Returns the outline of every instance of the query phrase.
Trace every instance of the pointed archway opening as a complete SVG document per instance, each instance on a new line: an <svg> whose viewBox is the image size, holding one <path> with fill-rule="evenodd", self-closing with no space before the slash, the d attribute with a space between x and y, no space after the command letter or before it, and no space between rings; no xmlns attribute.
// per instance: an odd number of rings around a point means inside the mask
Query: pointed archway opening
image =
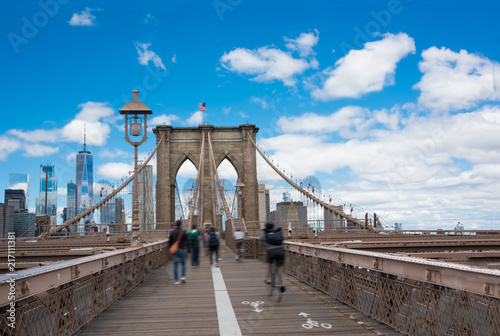
<svg viewBox="0 0 500 336"><path fill-rule="evenodd" d="M175 212L175 219L186 219L188 216L191 203L197 201L193 199L195 186L196 188L197 169L190 159L186 159L179 168L176 175ZM197 211L196 209L194 215L197 215Z"/></svg>
<svg viewBox="0 0 500 336"><path fill-rule="evenodd" d="M239 206L235 192L235 186L238 180L238 175L235 166L231 162L231 161L226 158L222 160L217 169L225 198L228 206L233 218L239 218ZM227 219L220 193L218 191L217 196L217 215L222 218L222 225L224 231L225 229L225 223Z"/></svg>

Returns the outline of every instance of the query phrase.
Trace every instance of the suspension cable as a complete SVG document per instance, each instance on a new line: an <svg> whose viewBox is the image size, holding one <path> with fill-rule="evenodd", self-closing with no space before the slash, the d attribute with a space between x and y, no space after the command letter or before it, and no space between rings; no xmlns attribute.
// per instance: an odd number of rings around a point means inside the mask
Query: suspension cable
<svg viewBox="0 0 500 336"><path fill-rule="evenodd" d="M205 149L205 134L206 133L202 132L202 139L200 155L200 159L198 165L198 172L194 190L193 193L193 197L190 206L188 217L188 223L187 221L188 226L190 225L193 217L196 203L199 186L200 186L203 174L203 168ZM201 208L203 208L203 204L202 203ZM203 220L202 217L201 220Z"/></svg>
<svg viewBox="0 0 500 336"><path fill-rule="evenodd" d="M212 148L210 133L208 131L207 133L208 139L208 143L210 159L211 166L215 172L215 176L219 190L222 202L223 202L224 210L228 219L231 223L233 231L234 233L234 220L231 213L226 200L223 189L221 184L216 166L215 160Z"/></svg>
<svg viewBox="0 0 500 336"><path fill-rule="evenodd" d="M177 191L178 199L179 197L179 202L181 210L181 218L185 218L184 213L183 205L182 204L182 200L180 194L179 188L178 187L177 180L175 180L175 187Z"/></svg>
<svg viewBox="0 0 500 336"><path fill-rule="evenodd" d="M296 184L271 163L270 161L258 147L250 134L250 133L247 129L247 136L251 141L255 148L262 157L271 167L274 171L301 193L311 200L319 204L325 208L335 213L341 217L352 222L353 223L358 225L363 228L374 229L362 221L347 214L329 205L317 198L312 194L308 192L301 187Z"/></svg>

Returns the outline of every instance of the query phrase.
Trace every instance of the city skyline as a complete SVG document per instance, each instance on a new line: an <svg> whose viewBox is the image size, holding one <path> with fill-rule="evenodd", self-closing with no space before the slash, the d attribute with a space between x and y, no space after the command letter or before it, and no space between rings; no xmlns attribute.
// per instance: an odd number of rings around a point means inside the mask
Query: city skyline
<svg viewBox="0 0 500 336"><path fill-rule="evenodd" d="M123 119L118 112L136 89L153 114L149 120L148 140L139 149L141 159L154 147L155 138L151 130L155 125L194 126L206 122L220 127L251 123L260 128L256 142L294 178L318 177L326 194L337 197L335 204L353 204L362 218L361 209L376 213L388 223L402 223L405 229L454 229L459 221L468 229L496 229L499 223L500 119L500 45L495 14L500 7L495 1L461 2L400 1L308 2L278 0L270 4L260 1L192 3L179 2L139 4L126 0L117 7L94 0L65 2L50 1L10 3L0 23L5 62L3 75L11 80L0 84L5 109L4 120L0 133L0 189L9 188L9 173L31 174L29 208L34 212L39 165L50 162L57 167L59 214L65 203L67 182L75 179L75 158L83 144L83 129L87 127L87 146L94 156L94 179L119 183L133 168L132 147L123 141ZM199 102L206 102L206 112L198 111Z"/></svg>

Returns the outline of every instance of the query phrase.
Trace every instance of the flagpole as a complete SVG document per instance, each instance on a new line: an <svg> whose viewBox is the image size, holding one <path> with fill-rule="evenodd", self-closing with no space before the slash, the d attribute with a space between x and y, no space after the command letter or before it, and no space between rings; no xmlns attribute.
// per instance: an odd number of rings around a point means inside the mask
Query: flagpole
<svg viewBox="0 0 500 336"><path fill-rule="evenodd" d="M199 111L205 112L204 121L205 119L204 124L207 125L208 125L208 114L206 112L206 103L200 103L198 104L199 108Z"/></svg>

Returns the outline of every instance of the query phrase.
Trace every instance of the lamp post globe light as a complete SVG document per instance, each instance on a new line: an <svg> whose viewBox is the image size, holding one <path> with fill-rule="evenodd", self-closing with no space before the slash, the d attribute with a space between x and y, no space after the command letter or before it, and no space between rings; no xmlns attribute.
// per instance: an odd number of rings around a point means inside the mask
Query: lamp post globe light
<svg viewBox="0 0 500 336"><path fill-rule="evenodd" d="M132 203L133 201L132 212L132 234L131 245L136 246L140 245L138 233L140 229L138 221L138 214L139 210L138 197L137 173L138 169L138 146L145 142L147 139L147 115L151 115L152 111L143 103L138 101L139 90L133 90L133 102L127 102L123 108L118 111L125 116L125 140L129 143L134 146L134 169L133 190ZM142 139L139 141L135 141L131 140L130 136L139 137L142 135ZM142 127L142 123L145 125Z"/></svg>
<svg viewBox="0 0 500 336"><path fill-rule="evenodd" d="M237 195L239 198L243 198L244 197L243 193L243 189L245 186L246 185L238 180L238 182L235 186Z"/></svg>
<svg viewBox="0 0 500 336"><path fill-rule="evenodd" d="M238 217L239 219L244 217L243 211L242 211L240 203L241 202L243 201L244 195L243 189L245 186L244 182L243 184L238 178L238 182L235 186L235 192L238 199Z"/></svg>

